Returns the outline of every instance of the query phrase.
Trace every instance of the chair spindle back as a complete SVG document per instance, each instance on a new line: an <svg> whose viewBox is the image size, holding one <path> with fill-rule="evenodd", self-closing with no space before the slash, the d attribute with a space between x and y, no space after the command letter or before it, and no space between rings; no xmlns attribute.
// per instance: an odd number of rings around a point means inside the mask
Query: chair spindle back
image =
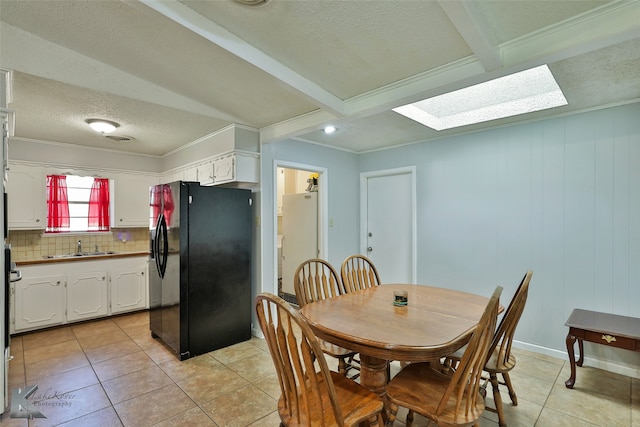
<svg viewBox="0 0 640 427"><path fill-rule="evenodd" d="M314 258L305 261L299 265L294 275L294 287L298 304L301 307L309 303L320 300L332 298L336 296L344 294L345 290L336 271L331 264L322 259Z"/></svg>
<svg viewBox="0 0 640 427"><path fill-rule="evenodd" d="M509 359L516 328L523 313L527 298L529 284L532 276L532 272L530 269L524 276L511 301L497 329L488 354L490 357L494 352L498 348L498 364L506 365Z"/></svg>
<svg viewBox="0 0 640 427"><path fill-rule="evenodd" d="M476 407L478 397L482 398L479 393L482 377L482 373L496 328L499 305L499 299L503 288L498 286L491 297L479 322L470 340L450 383L440 401L435 414L440 415L447 411L453 410L457 416L469 417ZM451 399L456 403L452 409L451 405Z"/></svg>
<svg viewBox="0 0 640 427"><path fill-rule="evenodd" d="M300 314L287 302L273 294L263 293L256 297L255 303L258 321L265 337L276 369L281 392L279 411L285 425L304 425L312 427L325 427L324 417L317 415L332 411L334 419L330 425L344 426L344 422L340 406L338 405L335 388L319 342ZM328 392L331 408L326 408L327 400L321 397Z"/></svg>
<svg viewBox="0 0 640 427"><path fill-rule="evenodd" d="M379 275L375 266L371 260L365 256L361 255L351 255L344 260L341 267L341 275L343 284L346 292L352 292L363 289L379 286L381 282Z"/></svg>

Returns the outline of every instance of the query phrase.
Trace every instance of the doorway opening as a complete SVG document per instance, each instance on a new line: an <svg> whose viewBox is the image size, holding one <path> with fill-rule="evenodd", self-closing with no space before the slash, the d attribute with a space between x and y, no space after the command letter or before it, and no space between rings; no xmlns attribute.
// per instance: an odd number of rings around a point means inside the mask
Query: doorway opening
<svg viewBox="0 0 640 427"><path fill-rule="evenodd" d="M294 287L293 277L296 269L304 261L311 258L324 258L325 254L326 242L324 219L326 215L324 211L326 205L326 170L312 166L288 163L276 164L275 171L275 210L276 226L274 227L276 247L276 270L279 296L292 304L297 304Z"/></svg>

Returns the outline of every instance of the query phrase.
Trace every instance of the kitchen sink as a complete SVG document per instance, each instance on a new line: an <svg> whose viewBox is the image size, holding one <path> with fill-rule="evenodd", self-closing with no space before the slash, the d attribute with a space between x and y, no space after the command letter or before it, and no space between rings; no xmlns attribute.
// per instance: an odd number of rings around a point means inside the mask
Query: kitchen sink
<svg viewBox="0 0 640 427"><path fill-rule="evenodd" d="M94 252L83 252L67 254L59 255L47 255L43 257L46 259L51 259L72 258L85 257L100 256L117 254L117 252L111 251L98 251Z"/></svg>

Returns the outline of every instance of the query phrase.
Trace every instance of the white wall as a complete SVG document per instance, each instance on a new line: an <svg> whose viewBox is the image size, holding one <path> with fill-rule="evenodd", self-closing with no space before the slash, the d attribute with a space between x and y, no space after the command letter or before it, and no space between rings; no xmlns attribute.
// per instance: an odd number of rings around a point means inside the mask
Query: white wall
<svg viewBox="0 0 640 427"><path fill-rule="evenodd" d="M563 356L566 352L565 339L568 329L563 325L574 307L640 317L640 102L631 105L440 140L360 156L360 172L409 165L417 166L418 218L418 282L490 295L497 283L505 286L503 301L509 301L527 268L534 271L527 305L515 337L530 347ZM611 363L628 367L623 373L640 377L640 354L620 350L607 355ZM585 343L587 357L604 355L609 349Z"/></svg>

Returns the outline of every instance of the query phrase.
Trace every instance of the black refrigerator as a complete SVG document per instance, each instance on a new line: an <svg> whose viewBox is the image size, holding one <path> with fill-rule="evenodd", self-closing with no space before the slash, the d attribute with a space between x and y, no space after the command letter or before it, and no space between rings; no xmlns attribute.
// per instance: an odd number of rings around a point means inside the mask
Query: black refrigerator
<svg viewBox="0 0 640 427"><path fill-rule="evenodd" d="M243 189L201 186L198 182L174 182L150 187L150 270L149 277L150 327L152 336L163 341L182 360L250 339L252 304L251 295L252 195L250 190Z"/></svg>

